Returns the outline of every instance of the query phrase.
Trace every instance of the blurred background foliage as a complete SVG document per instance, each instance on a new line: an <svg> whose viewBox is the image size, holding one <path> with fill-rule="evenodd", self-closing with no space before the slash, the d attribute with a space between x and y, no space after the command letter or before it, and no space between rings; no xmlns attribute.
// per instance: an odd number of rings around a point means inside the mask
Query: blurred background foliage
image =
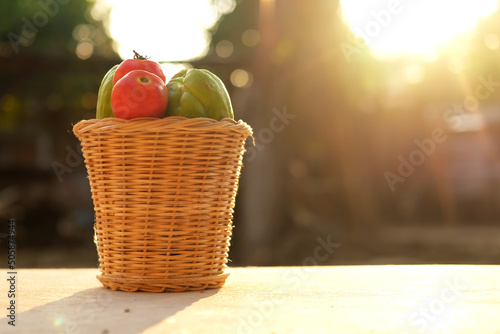
<svg viewBox="0 0 500 334"><path fill-rule="evenodd" d="M256 146L249 142L236 205L234 238L230 256L234 265L280 265L301 264L318 245L318 238L330 238L342 246L325 263L435 262L494 263L500 259L500 235L495 228L500 217L499 103L500 71L498 39L500 32L499 11L480 21L470 38L444 46L432 60L416 56L379 60L362 40L353 35L338 14L338 0L305 1L299 0L232 0L233 10L223 16L210 31L211 39L207 54L185 62L190 66L210 69L224 81L230 93L237 118L244 120L254 128ZM106 30L106 13L96 13L93 1L65 0L43 2L20 0L0 3L0 86L0 219L17 218L20 255L19 262L28 266L94 266L97 260L92 240L93 210L85 168L70 126L81 119L94 118L97 89L105 72L120 60L115 43ZM436 130L442 130L442 141L430 143ZM213 6L228 7L228 1L212 1ZM402 164L411 169L402 177ZM428 153L417 143L427 143ZM479 100L478 90L488 96ZM40 3L52 5L42 9Z"/></svg>

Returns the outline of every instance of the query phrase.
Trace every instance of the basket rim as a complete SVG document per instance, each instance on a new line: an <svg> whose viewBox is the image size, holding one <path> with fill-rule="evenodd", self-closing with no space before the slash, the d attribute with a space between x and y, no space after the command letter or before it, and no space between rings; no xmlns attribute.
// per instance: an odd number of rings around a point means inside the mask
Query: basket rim
<svg viewBox="0 0 500 334"><path fill-rule="evenodd" d="M167 132L171 129L183 129L191 131L196 130L200 130L204 131L209 130L213 131L222 130L228 130L237 132L248 136L253 134L252 128L248 124L241 120L236 121L229 118L224 118L219 121L214 119L202 117L193 118L189 118L178 116L169 116L163 118L145 117L141 117L128 120L124 119L111 117L102 119L94 119L82 120L73 125L73 131L77 136L88 132L97 133L121 132L128 133L144 133Z"/></svg>

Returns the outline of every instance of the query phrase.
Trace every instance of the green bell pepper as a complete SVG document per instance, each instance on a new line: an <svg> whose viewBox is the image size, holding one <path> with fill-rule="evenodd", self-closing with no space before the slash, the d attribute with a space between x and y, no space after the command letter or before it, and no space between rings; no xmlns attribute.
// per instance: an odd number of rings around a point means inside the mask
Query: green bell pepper
<svg viewBox="0 0 500 334"><path fill-rule="evenodd" d="M99 89L98 94L96 110L96 118L101 119L109 117L115 117L111 104L111 94L113 86L113 79L115 72L119 65L118 64L114 66L107 72L102 81Z"/></svg>
<svg viewBox="0 0 500 334"><path fill-rule="evenodd" d="M183 116L188 118L203 117L212 118L218 120L225 118L235 119L229 95L222 81L216 75L205 69L184 69L173 76L167 84L169 97L167 109L165 116Z"/></svg>

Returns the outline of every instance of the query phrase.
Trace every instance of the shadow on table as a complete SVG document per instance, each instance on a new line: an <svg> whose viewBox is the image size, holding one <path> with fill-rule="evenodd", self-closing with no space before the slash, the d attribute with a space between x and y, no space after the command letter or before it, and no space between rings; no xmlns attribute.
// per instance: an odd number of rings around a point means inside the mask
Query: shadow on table
<svg viewBox="0 0 500 334"><path fill-rule="evenodd" d="M42 333L101 333L118 334L139 333L157 324L201 299L212 296L217 293L219 289L212 289L201 291L170 293L125 292L113 291L102 287L87 289L65 298L29 310L18 315L21 332ZM26 326L31 328L22 328Z"/></svg>

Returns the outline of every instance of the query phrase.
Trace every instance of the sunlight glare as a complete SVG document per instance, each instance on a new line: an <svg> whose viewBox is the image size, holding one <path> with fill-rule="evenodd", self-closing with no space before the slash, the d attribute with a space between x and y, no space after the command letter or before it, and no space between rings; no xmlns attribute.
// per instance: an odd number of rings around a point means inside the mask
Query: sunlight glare
<svg viewBox="0 0 500 334"><path fill-rule="evenodd" d="M464 0L460 1L448 0L433 1L429 0L414 1L408 0L379 0L375 1L353 0L341 0L341 8L342 16L355 35L363 39L376 55L383 57L402 54L427 54L452 38L468 32L476 26L479 20L495 12L498 6L497 0Z"/></svg>
<svg viewBox="0 0 500 334"><path fill-rule="evenodd" d="M144 0L140 2L129 0L99 0L95 12L99 13L105 11L101 8L108 6L111 10L109 18L109 31L111 36L117 44L117 51L122 59L131 58L135 49L139 54L146 55L157 61L183 61L202 56L207 53L210 36L207 30L213 27L223 13L212 5L210 0L159 1L153 0ZM231 11L234 7L227 6L221 10Z"/></svg>

